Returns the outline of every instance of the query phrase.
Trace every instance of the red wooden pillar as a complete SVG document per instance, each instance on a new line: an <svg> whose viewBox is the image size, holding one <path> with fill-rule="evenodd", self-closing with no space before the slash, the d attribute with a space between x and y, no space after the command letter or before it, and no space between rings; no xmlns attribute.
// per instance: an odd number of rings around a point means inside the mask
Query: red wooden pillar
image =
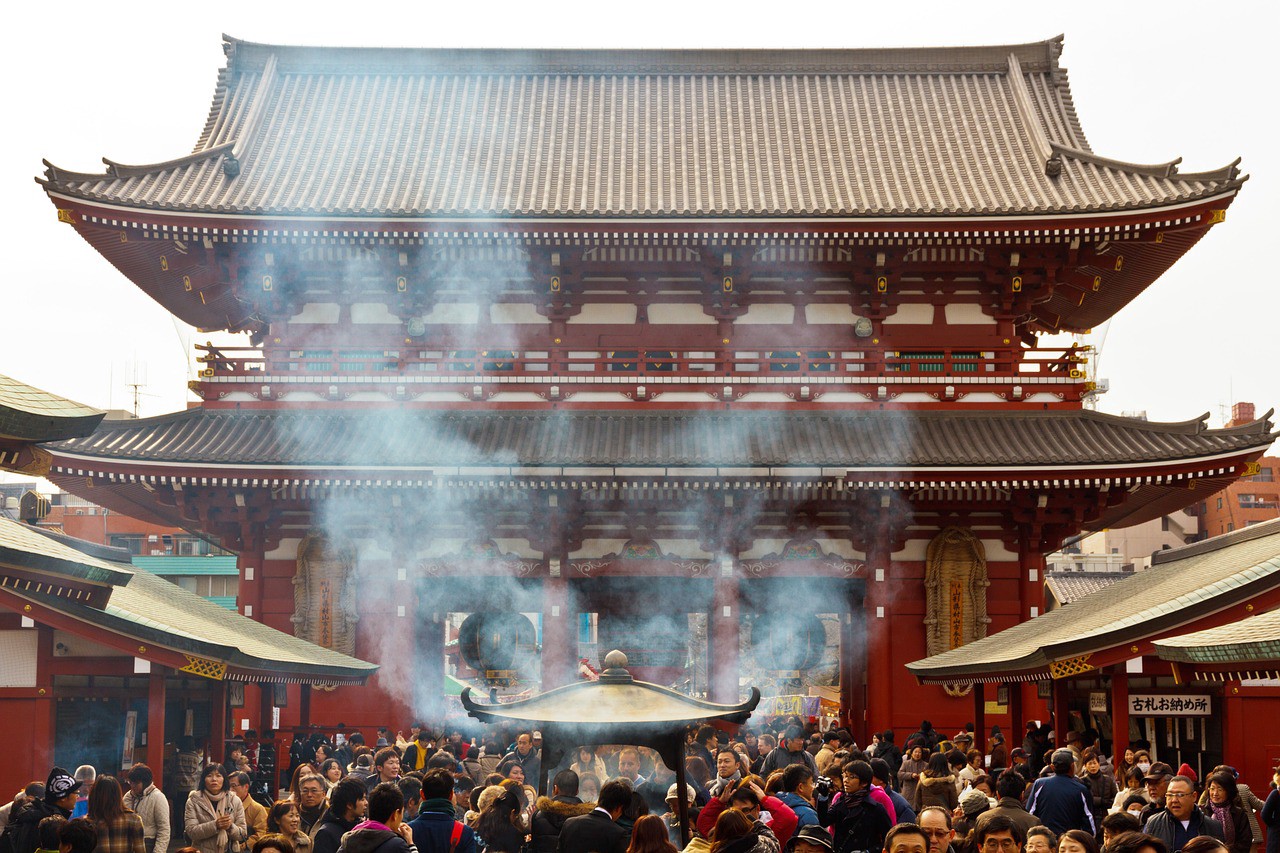
<svg viewBox="0 0 1280 853"><path fill-rule="evenodd" d="M574 679L576 652L575 614L569 612L567 580L561 575L560 560L553 557L551 561L552 575L543 581L542 630L542 691L572 683Z"/></svg>
<svg viewBox="0 0 1280 853"><path fill-rule="evenodd" d="M165 729L165 709L166 693L165 680L166 668L152 662L148 683L147 742L145 753L147 766L153 771L156 787L162 789L163 781L162 777L164 761Z"/></svg>
<svg viewBox="0 0 1280 853"><path fill-rule="evenodd" d="M1009 693L1009 707L1011 731L1006 734L1007 750L1021 746L1021 738L1025 732L1025 715L1023 697L1023 684L1014 682L1005 686Z"/></svg>
<svg viewBox="0 0 1280 853"><path fill-rule="evenodd" d="M260 700L258 723L254 727L261 738L267 730L272 729L274 702L274 684L266 682L259 682Z"/></svg>
<svg viewBox="0 0 1280 853"><path fill-rule="evenodd" d="M209 748L212 755L215 747L217 760L221 760L227 733L227 698L226 681L219 681L214 683L211 698L211 708Z"/></svg>
<svg viewBox="0 0 1280 853"><path fill-rule="evenodd" d="M845 724L858 743L867 743L866 722L865 670L866 666L865 625L862 611L851 606L841 615L840 656L840 702Z"/></svg>
<svg viewBox="0 0 1280 853"><path fill-rule="evenodd" d="M739 582L735 573L736 561L730 557L723 557L719 573L714 582L712 612L710 616L710 626L711 653L708 657L710 690L712 701L727 704L736 704L739 700L739 626L741 615L739 611Z"/></svg>
<svg viewBox="0 0 1280 853"><path fill-rule="evenodd" d="M891 556L886 534L875 536L867 553L868 577L865 600L867 709L863 744L869 741L868 732L892 728L892 670L889 632Z"/></svg>
<svg viewBox="0 0 1280 853"><path fill-rule="evenodd" d="M1127 747L1129 736L1129 694L1128 675L1124 663L1116 666L1111 679L1112 750L1114 755L1123 756L1123 750Z"/></svg>
<svg viewBox="0 0 1280 853"><path fill-rule="evenodd" d="M264 551L260 547L243 549L237 557L237 567L239 574L237 594L237 605L240 613L258 621L263 621L263 595L264 581L263 576L265 557Z"/></svg>
<svg viewBox="0 0 1280 853"><path fill-rule="evenodd" d="M975 728L973 744L971 748L976 749L985 753L986 738L985 703L986 698L985 685L981 683L974 683L972 692L974 704L974 720Z"/></svg>
<svg viewBox="0 0 1280 853"><path fill-rule="evenodd" d="M42 772L53 766L53 758L55 743L55 707L53 699L53 679L51 663L53 659L53 628L38 624L37 673L36 698L34 704L33 737L33 748L35 755L35 766Z"/></svg>

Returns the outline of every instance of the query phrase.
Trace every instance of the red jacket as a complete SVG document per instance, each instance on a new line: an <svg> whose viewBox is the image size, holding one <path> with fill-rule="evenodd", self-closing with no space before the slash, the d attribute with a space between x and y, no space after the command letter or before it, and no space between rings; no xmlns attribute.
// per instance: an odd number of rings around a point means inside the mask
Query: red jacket
<svg viewBox="0 0 1280 853"><path fill-rule="evenodd" d="M762 802L761 809L770 813L771 821L768 825L783 848L796 831L798 820L794 810L775 797L767 795ZM705 838L709 837L720 814L729 806L718 797L714 797L699 813L696 826L699 833Z"/></svg>

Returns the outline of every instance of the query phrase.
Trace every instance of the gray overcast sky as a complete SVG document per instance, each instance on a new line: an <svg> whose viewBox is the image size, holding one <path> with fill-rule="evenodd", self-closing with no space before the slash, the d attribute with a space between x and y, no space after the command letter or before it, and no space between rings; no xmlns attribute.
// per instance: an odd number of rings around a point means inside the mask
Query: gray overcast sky
<svg viewBox="0 0 1280 853"><path fill-rule="evenodd" d="M1014 43L1066 34L1065 57L1076 105L1091 143L1101 155L1140 162L1162 162L1182 155L1184 172L1216 168L1239 156L1251 178L1220 224L1176 267L1111 321L1103 346L1100 374L1112 383L1099 408L1112 412L1144 410L1155 420L1183 420L1211 410L1214 424L1231 400L1252 400L1262 412L1280 402L1274 323L1280 316L1274 257L1280 196L1280 147L1276 140L1275 56L1280 3L1020 2L685 2L276 3L227 0L209 4L118 2L24 5L25 12L5 12L8 39L3 56L8 131L0 139L0 190L7 269L0 306L0 372L96 407L131 408L130 381L143 382L142 415L153 415L185 407L193 330L182 326L120 275L65 225L34 181L43 157L65 168L97 171L103 156L128 164L162 161L188 152L202 127L222 58L220 33L255 41L303 44L474 47L834 47Z"/></svg>

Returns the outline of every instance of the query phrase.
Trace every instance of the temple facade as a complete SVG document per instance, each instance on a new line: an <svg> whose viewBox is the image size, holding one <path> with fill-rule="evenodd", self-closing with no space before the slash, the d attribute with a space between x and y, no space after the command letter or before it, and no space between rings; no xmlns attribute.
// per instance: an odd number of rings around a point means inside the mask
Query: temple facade
<svg viewBox="0 0 1280 853"><path fill-rule="evenodd" d="M637 679L686 681L690 633L704 625L711 701L738 703L747 654L780 685L821 664L835 667L843 715L861 738L870 729L963 724L986 696L989 722L1009 722L1040 702L1035 685L920 685L903 666L1029 619L1041 609L1043 558L1071 534L1156 519L1236 480L1274 441L1267 418L1214 431L1202 419L1159 424L1095 413L1087 348L1042 346L1045 334L1085 331L1113 316L1223 220L1244 179L1235 164L1205 174L1111 160L1089 148L1059 58L1062 40L994 47L805 51L566 51L318 49L228 41L209 117L191 153L157 164L107 164L100 175L49 167L40 182L63 221L175 316L202 329L245 333L244 346L202 346L197 407L41 446L53 482L123 513L200 532L238 555L240 613L382 668L366 685L310 695L310 719L367 727L434 714L441 700L448 614L538 614L539 635L526 665L489 672L494 683L548 689L577 679L579 616L593 613L601 646L626 651ZM282 700L282 724L297 723L298 697L265 690L239 711L255 726ZM838 627L822 643L811 635L813 615ZM822 654L778 654L807 642Z"/></svg>

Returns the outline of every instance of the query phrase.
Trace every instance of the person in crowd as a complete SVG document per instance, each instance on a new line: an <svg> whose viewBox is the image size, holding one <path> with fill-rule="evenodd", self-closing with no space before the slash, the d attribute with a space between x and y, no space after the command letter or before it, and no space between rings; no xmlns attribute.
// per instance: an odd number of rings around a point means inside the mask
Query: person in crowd
<svg viewBox="0 0 1280 853"><path fill-rule="evenodd" d="M1223 831L1223 843L1233 853L1249 853L1254 839L1247 812L1240 795L1235 777L1230 773L1224 770L1212 773L1208 778L1202 806L1205 813L1221 824Z"/></svg>
<svg viewBox="0 0 1280 853"><path fill-rule="evenodd" d="M1119 788L1125 786L1130 772L1136 765L1136 755L1132 745L1125 747L1122 753L1119 753L1119 758L1113 761L1114 777Z"/></svg>
<svg viewBox="0 0 1280 853"><path fill-rule="evenodd" d="M418 815L422 801L420 776L416 772L399 778L396 783L400 787L404 800L403 821L410 824Z"/></svg>
<svg viewBox="0 0 1280 853"><path fill-rule="evenodd" d="M378 750L374 758L374 772L366 781L366 785L370 790L378 784L387 783L395 783L400 777L401 764L400 757L393 747L386 746Z"/></svg>
<svg viewBox="0 0 1280 853"><path fill-rule="evenodd" d="M1219 840L1206 836L1199 836L1190 840L1183 849L1182 853L1227 853L1227 847Z"/></svg>
<svg viewBox="0 0 1280 853"><path fill-rule="evenodd" d="M93 822L85 818L78 818L63 821L59 826L58 837L60 853L93 853L98 843L97 832Z"/></svg>
<svg viewBox="0 0 1280 853"><path fill-rule="evenodd" d="M702 759L708 768L714 766L716 753L719 748L719 741L718 734L715 728L709 725L704 725L698 728L694 736L694 741L686 747L686 755L696 756Z"/></svg>
<svg viewBox="0 0 1280 853"><path fill-rule="evenodd" d="M822 746L814 756L817 771L817 775L827 775L830 767L840 746L840 737L837 730L833 728L827 731L823 736Z"/></svg>
<svg viewBox="0 0 1280 853"><path fill-rule="evenodd" d="M300 789L302 781L305 777L313 775L318 775L318 769L309 762L302 762L296 769L291 779L289 788L290 794L289 798L297 802L301 802Z"/></svg>
<svg viewBox="0 0 1280 853"><path fill-rule="evenodd" d="M34 853L39 844L38 827L43 819L54 816L69 820L76 803L78 794L82 784L61 767L54 767L46 780L44 798L28 803L16 817L11 818L11 826L6 829L14 853Z"/></svg>
<svg viewBox="0 0 1280 853"><path fill-rule="evenodd" d="M833 798L828 807L820 800L817 809L820 822L831 830L837 850L859 850L876 851L882 849L885 836L894 823L885 807L871 798L872 770L867 762L855 759L842 767L842 792Z"/></svg>
<svg viewBox="0 0 1280 853"><path fill-rule="evenodd" d="M793 764L783 770L781 778L781 792L777 795L779 800L788 806L795 813L797 821L797 829L820 824L815 807L814 790L816 778L812 770L803 764Z"/></svg>
<svg viewBox="0 0 1280 853"><path fill-rule="evenodd" d="M1115 836L1106 849L1107 853L1168 853L1167 849L1162 841L1139 831L1135 831Z"/></svg>
<svg viewBox="0 0 1280 853"><path fill-rule="evenodd" d="M1084 773L1078 778L1089 790L1092 816L1095 828L1099 827L1103 818L1108 812L1116 796L1116 786L1113 773L1103 771L1097 750L1088 747L1082 754Z"/></svg>
<svg viewBox="0 0 1280 853"><path fill-rule="evenodd" d="M305 776L299 781L297 798L290 798L298 804L302 831L309 834L322 817L327 805L325 800L327 788L322 777L315 773Z"/></svg>
<svg viewBox="0 0 1280 853"><path fill-rule="evenodd" d="M695 792L695 802L699 807L704 806L710 799L709 789L712 779L712 775L709 769L699 757L689 754L685 759L686 782Z"/></svg>
<svg viewBox="0 0 1280 853"><path fill-rule="evenodd" d="M1056 853L1058 846L1058 837L1049 828L1043 825L1038 825L1027 831L1026 853Z"/></svg>
<svg viewBox="0 0 1280 853"><path fill-rule="evenodd" d="M1243 809L1248 819L1254 847L1262 845L1263 835L1258 817L1265 803L1257 797L1246 783L1240 781L1237 772L1233 767L1226 765L1219 765L1213 768L1211 775L1224 772L1228 774L1236 781L1237 789ZM1208 805L1209 793L1207 788L1202 792L1198 803L1203 810Z"/></svg>
<svg viewBox="0 0 1280 853"><path fill-rule="evenodd" d="M679 849L671 843L666 824L660 816L653 814L648 814L639 817L636 821L632 831L630 841L625 853L678 853Z"/></svg>
<svg viewBox="0 0 1280 853"><path fill-rule="evenodd" d="M700 833L708 836L715 826L721 812L728 809L735 809L745 812L754 820L760 820L763 812L767 812L770 819L766 822L781 846L795 833L797 818L793 810L779 799L764 792L760 778L756 776L749 776L735 787L727 787L718 797L714 798L699 812L696 825Z"/></svg>
<svg viewBox="0 0 1280 853"><path fill-rule="evenodd" d="M631 837L617 822L630 802L632 791L630 784L621 779L615 779L605 784L600 790L596 807L589 813L568 818L562 826L557 845L557 853L578 853L582 851L595 851L599 853L625 853ZM481 834L487 846L489 840L481 828Z"/></svg>
<svg viewBox="0 0 1280 853"><path fill-rule="evenodd" d="M679 788L678 784L672 784L668 790L666 800L667 808L662 817L668 829L668 837L673 845L681 846L686 833L691 840L697 833L695 823L697 813L694 789L687 785L685 790L687 806L685 832L682 833L679 817Z"/></svg>
<svg viewBox="0 0 1280 853"><path fill-rule="evenodd" d="M902 795L891 787L889 780L894 774L887 760L878 757L869 761L873 775L873 791L881 791L889 798L892 809L891 813L894 819L894 823L914 823L916 816L910 804Z"/></svg>
<svg viewBox="0 0 1280 853"><path fill-rule="evenodd" d="M707 788L708 796L717 798L724 790L726 785L735 785L743 779L737 755L731 748L721 748L716 755L716 776Z"/></svg>
<svg viewBox="0 0 1280 853"><path fill-rule="evenodd" d="M251 779L248 773L243 771L232 771L227 778L227 783L230 789L241 801L244 811L246 823L250 834L246 844L251 847L258 838L268 833L268 825L269 813L267 809L250 795Z"/></svg>
<svg viewBox="0 0 1280 853"><path fill-rule="evenodd" d="M331 792L344 775L343 769L337 758L329 758L320 766L320 773L328 790Z"/></svg>
<svg viewBox="0 0 1280 853"><path fill-rule="evenodd" d="M1165 809L1166 805L1165 795L1169 784L1174 775L1171 767L1163 762L1156 762L1150 764L1144 778L1148 802L1141 813L1139 819L1144 825L1154 815Z"/></svg>
<svg viewBox="0 0 1280 853"><path fill-rule="evenodd" d="M1166 807L1148 819L1142 831L1159 839L1172 851L1182 851L1189 840L1198 836L1207 835L1220 841L1224 838L1222 824L1202 812L1195 804L1195 784L1189 777L1175 776L1170 779L1166 787L1165 795Z"/></svg>
<svg viewBox="0 0 1280 853"><path fill-rule="evenodd" d="M977 820L992 808L993 802L982 792L971 788L960 796L957 814L953 816L953 828L959 841L955 847L964 853L972 853L976 850L975 831Z"/></svg>
<svg viewBox="0 0 1280 853"><path fill-rule="evenodd" d="M766 778L774 771L796 763L805 763L817 775L817 764L813 757L805 748L805 738L803 729L796 725L786 731L784 743L769 753L764 762L758 775Z"/></svg>
<svg viewBox="0 0 1280 853"><path fill-rule="evenodd" d="M434 753L430 746L431 734L423 729L417 732L412 741L408 743L401 758L401 765L409 771L422 771L426 769L427 760Z"/></svg>
<svg viewBox="0 0 1280 853"><path fill-rule="evenodd" d="M751 762L751 771L753 774L760 775L769 754L777 748L776 738L772 734L766 733L760 733L758 740L757 757Z"/></svg>
<svg viewBox="0 0 1280 853"><path fill-rule="evenodd" d="M579 780L579 797L583 802L594 803L598 801L600 791L602 783L600 779L591 774L583 774Z"/></svg>
<svg viewBox="0 0 1280 853"><path fill-rule="evenodd" d="M80 782L81 786L78 791L77 800L72 812L72 819L87 817L88 796L97 776L96 769L91 765L85 764L77 767L73 774L75 779Z"/></svg>
<svg viewBox="0 0 1280 853"><path fill-rule="evenodd" d="M368 792L361 780L343 779L336 784L330 793L327 808L312 834L313 840L312 853L336 853L341 843L342 837L366 817L368 805Z"/></svg>
<svg viewBox="0 0 1280 853"><path fill-rule="evenodd" d="M421 805L414 820L409 823L413 836L413 842L419 853L477 853L477 843L474 831L456 819L452 799L454 780L451 774L441 768L429 770L421 779Z"/></svg>
<svg viewBox="0 0 1280 853"><path fill-rule="evenodd" d="M206 767L201 773L197 788L188 795L184 811L184 825L186 834L199 853L225 853L231 844L242 845L249 837L242 802L226 788L226 777L220 765L213 764Z"/></svg>
<svg viewBox="0 0 1280 853"><path fill-rule="evenodd" d="M710 853L779 853L780 845L774 833L762 822L748 813L738 809L727 809L720 814L710 835Z"/></svg>
<svg viewBox="0 0 1280 853"><path fill-rule="evenodd" d="M1259 820L1266 828L1266 853L1280 853L1280 766L1276 766L1273 773L1271 789L1259 814Z"/></svg>
<svg viewBox="0 0 1280 853"><path fill-rule="evenodd" d="M11 802L0 808L0 834L4 831L13 820L30 804L43 798L45 790L44 784L38 781L32 781L25 786L23 790L19 791Z"/></svg>
<svg viewBox="0 0 1280 853"><path fill-rule="evenodd" d="M381 783L368 792L368 817L344 835L339 849L340 853L410 853L414 851L412 830L403 820L403 796L398 785L391 783ZM513 849L506 853L519 853Z"/></svg>
<svg viewBox="0 0 1280 853"><path fill-rule="evenodd" d="M984 755L979 749L969 749L965 754L966 764L959 772L959 777L966 788L971 787L975 779L985 774Z"/></svg>
<svg viewBox="0 0 1280 853"><path fill-rule="evenodd" d="M1051 763L1053 771L1051 775L1038 779L1033 785L1027 801L1027 810L1036 816L1059 837L1069 829L1082 829L1092 834L1096 833L1089 792L1086 786L1074 777L1075 763L1074 753L1068 749L1059 749L1052 754Z"/></svg>
<svg viewBox="0 0 1280 853"><path fill-rule="evenodd" d="M603 759L598 756L593 748L589 746L578 747L574 761L569 768L577 774L580 779L584 774L591 773L598 779L607 778L608 774Z"/></svg>
<svg viewBox="0 0 1280 853"><path fill-rule="evenodd" d="M286 799L278 801L273 805L268 814L268 828L271 833L278 834L289 840L297 853L311 853L313 841L309 834L301 830L301 818L298 804L290 800Z"/></svg>
<svg viewBox="0 0 1280 853"><path fill-rule="evenodd" d="M930 756L928 765L919 778L912 807L918 815L926 808L933 806L942 806L952 813L958 806L958 794L956 790L956 777L951 774L946 755L941 753L936 753Z"/></svg>
<svg viewBox="0 0 1280 853"><path fill-rule="evenodd" d="M898 789L904 799L909 803L914 803L917 784L922 774L928 767L927 754L922 746L917 745L909 748L900 768L897 774L898 782Z"/></svg>
<svg viewBox="0 0 1280 853"><path fill-rule="evenodd" d="M1064 833L1059 840L1058 853L1099 853L1099 846L1096 838L1093 834L1077 829L1071 829Z"/></svg>
<svg viewBox="0 0 1280 853"><path fill-rule="evenodd" d="M66 823L66 819L59 815L43 818L39 824L37 830L39 842L36 853L59 853L61 844L59 839L59 835L62 825Z"/></svg>
<svg viewBox="0 0 1280 853"><path fill-rule="evenodd" d="M1139 795L1145 803L1150 802L1145 785L1144 772L1135 765L1130 767L1123 780L1123 787L1118 790L1113 800L1110 810L1113 813L1123 810L1125 801L1132 795Z"/></svg>
<svg viewBox="0 0 1280 853"><path fill-rule="evenodd" d="M507 769L512 764L520 764L526 780L538 781L540 769L540 757L538 751L534 748L533 733L529 731L519 732L516 740L514 749L504 755L499 766L499 771L507 775Z"/></svg>
<svg viewBox="0 0 1280 853"><path fill-rule="evenodd" d="M1105 849L1114 838L1129 832L1140 832L1141 827L1136 818L1126 812L1120 811L1108 815L1101 821L1102 845Z"/></svg>
<svg viewBox="0 0 1280 853"><path fill-rule="evenodd" d="M1022 853L1025 845L1025 838L1020 827L1009 818L1002 816L996 816L985 822L974 831L973 842L974 850L980 853Z"/></svg>
<svg viewBox="0 0 1280 853"><path fill-rule="evenodd" d="M154 784L154 774L150 767L141 763L132 765L126 776L129 787L123 797L124 807L136 813L142 821L144 832L144 845L146 853L167 852L171 835L170 805L166 797Z"/></svg>
<svg viewBox="0 0 1280 853"><path fill-rule="evenodd" d="M938 806L929 806L917 813L917 822L930 839L929 853L948 853L955 838L952 815L951 810ZM1053 853L1053 851L1042 851L1042 853Z"/></svg>
<svg viewBox="0 0 1280 853"><path fill-rule="evenodd" d="M104 775L96 778L89 795L85 816L92 821L98 834L98 843L96 849L99 853L146 853L143 823L137 814L124 808L123 789L115 776Z"/></svg>
<svg viewBox="0 0 1280 853"><path fill-rule="evenodd" d="M595 807L595 802L584 802L579 797L579 775L572 768L558 772L553 779L551 797L538 797L531 827L533 853L555 853L561 829L568 819L590 813Z"/></svg>
<svg viewBox="0 0 1280 853"><path fill-rule="evenodd" d="M294 846L289 839L280 834L268 834L256 840L251 849L252 853L295 853ZM184 853L195 848L182 848L176 853Z"/></svg>

